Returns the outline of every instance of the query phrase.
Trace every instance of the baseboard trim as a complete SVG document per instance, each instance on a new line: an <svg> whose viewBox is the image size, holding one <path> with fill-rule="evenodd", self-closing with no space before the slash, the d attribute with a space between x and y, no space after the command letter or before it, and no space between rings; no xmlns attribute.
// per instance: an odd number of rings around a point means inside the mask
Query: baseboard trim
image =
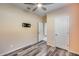
<svg viewBox="0 0 79 59"><path fill-rule="evenodd" d="M74 51L69 50L69 52L76 54L78 54L79 56L79 53Z"/></svg>

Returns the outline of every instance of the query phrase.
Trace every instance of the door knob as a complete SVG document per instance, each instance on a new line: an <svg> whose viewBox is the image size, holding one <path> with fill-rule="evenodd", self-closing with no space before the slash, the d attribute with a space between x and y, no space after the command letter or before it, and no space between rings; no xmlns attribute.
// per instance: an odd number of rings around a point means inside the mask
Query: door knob
<svg viewBox="0 0 79 59"><path fill-rule="evenodd" d="M55 35L58 36L58 34Z"/></svg>

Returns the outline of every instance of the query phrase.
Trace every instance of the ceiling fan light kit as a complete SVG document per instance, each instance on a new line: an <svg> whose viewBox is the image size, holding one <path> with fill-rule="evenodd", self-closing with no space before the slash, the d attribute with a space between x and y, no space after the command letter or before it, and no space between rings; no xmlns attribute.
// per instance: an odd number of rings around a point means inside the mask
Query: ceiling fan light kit
<svg viewBox="0 0 79 59"><path fill-rule="evenodd" d="M37 5L38 8L42 7L42 5L43 4L39 3Z"/></svg>
<svg viewBox="0 0 79 59"><path fill-rule="evenodd" d="M49 5L51 4L49 3L23 3L29 6L32 6L32 8L29 7L28 9L32 9L32 12L36 11L38 8L42 9L43 11L47 11L47 8L44 6Z"/></svg>

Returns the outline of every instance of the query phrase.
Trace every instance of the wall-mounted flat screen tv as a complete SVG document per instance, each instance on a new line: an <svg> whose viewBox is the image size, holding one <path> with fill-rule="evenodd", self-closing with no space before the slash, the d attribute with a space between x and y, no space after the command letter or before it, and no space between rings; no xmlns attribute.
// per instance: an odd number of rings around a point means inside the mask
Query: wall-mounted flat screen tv
<svg viewBox="0 0 79 59"><path fill-rule="evenodd" d="M31 24L27 23L22 23L22 27L26 27L30 28L31 26Z"/></svg>

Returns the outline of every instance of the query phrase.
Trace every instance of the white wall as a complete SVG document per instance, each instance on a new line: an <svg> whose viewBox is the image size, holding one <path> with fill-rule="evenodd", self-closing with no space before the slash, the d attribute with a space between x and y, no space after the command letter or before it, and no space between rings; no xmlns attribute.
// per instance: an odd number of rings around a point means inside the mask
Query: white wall
<svg viewBox="0 0 79 59"><path fill-rule="evenodd" d="M21 48L21 47L29 45L33 43L37 42L37 23L41 21L41 18L37 16L32 13L29 13L22 10L12 5L6 4L0 4L0 55L3 54L4 54L11 51ZM28 23L30 23L32 25L31 28L23 28L22 25L23 22Z"/></svg>

